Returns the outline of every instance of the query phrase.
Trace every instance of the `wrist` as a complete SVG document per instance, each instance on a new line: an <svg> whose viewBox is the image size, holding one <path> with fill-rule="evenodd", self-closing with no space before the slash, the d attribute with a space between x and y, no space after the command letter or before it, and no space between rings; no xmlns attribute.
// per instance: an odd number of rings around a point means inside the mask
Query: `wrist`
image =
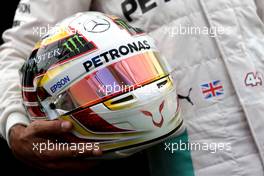
<svg viewBox="0 0 264 176"><path fill-rule="evenodd" d="M9 133L9 137L8 135L9 141L9 146L12 148L14 140L15 139L20 138L20 136L23 132L26 127L25 125L21 124L16 124L10 128Z"/></svg>
<svg viewBox="0 0 264 176"><path fill-rule="evenodd" d="M21 128L23 126L25 129L25 126L28 126L30 122L28 118L23 114L18 112L13 112L15 113L10 114L8 118L7 117L6 126L6 137L5 135L8 144L10 147L9 141L10 141L9 137L12 135L10 135L10 131L11 129L15 129L19 127ZM13 131L15 130L11 130ZM16 128L13 128L14 127Z"/></svg>

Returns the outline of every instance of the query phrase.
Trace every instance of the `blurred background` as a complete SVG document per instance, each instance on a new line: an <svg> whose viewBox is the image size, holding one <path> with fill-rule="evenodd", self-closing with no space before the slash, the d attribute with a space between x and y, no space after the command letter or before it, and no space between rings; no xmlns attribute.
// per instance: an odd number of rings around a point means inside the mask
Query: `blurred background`
<svg viewBox="0 0 264 176"><path fill-rule="evenodd" d="M142 175L147 176L149 175L147 158L145 152L140 153L128 158L108 161L104 164L95 170L87 172L82 174L48 173L49 176L55 175L57 176L61 175L65 176L65 175L69 176L74 175L74 176L78 175L79 176L84 175L88 176L93 175L113 175L117 176ZM1 166L0 164L1 173L7 173L10 175L14 175L18 173L24 174L28 176L34 175L43 176L48 174L42 171L31 168L21 162L14 157L5 140L0 137L0 160ZM12 27L15 11L20 0L9 0L2 3L2 7L0 7L5 9L0 11L1 15L1 19L2 19L0 27L1 35L7 29ZM4 43L1 36L0 44ZM0 60L1 63L1 57Z"/></svg>
<svg viewBox="0 0 264 176"><path fill-rule="evenodd" d="M0 27L1 33L1 35L3 31L8 28L12 27L13 19L19 0L8 0L10 1L5 1L5 3L3 3L1 8L3 9L5 9L0 11L1 17L1 23ZM3 42L1 37L1 43ZM9 13L6 13L7 12Z"/></svg>

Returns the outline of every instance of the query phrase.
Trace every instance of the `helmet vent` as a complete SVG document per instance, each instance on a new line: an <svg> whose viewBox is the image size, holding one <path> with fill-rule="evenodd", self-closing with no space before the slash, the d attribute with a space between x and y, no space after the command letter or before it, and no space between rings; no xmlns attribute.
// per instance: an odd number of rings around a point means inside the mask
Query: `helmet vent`
<svg viewBox="0 0 264 176"><path fill-rule="evenodd" d="M112 105L121 103L132 100L135 98L131 95L128 96L115 101L111 102Z"/></svg>
<svg viewBox="0 0 264 176"><path fill-rule="evenodd" d="M163 81L159 83L157 83L157 87L160 88L161 88L165 85L166 85L168 81L166 80Z"/></svg>

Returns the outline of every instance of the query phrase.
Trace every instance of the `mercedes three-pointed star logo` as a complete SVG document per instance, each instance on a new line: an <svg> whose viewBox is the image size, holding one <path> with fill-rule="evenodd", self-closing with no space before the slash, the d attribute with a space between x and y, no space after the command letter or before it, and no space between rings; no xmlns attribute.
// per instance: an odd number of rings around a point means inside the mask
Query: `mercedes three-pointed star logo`
<svg viewBox="0 0 264 176"><path fill-rule="evenodd" d="M98 17L94 19L90 19L85 22L84 23L84 29L88 32L95 33L99 33L107 31L110 27L110 22L105 19Z"/></svg>

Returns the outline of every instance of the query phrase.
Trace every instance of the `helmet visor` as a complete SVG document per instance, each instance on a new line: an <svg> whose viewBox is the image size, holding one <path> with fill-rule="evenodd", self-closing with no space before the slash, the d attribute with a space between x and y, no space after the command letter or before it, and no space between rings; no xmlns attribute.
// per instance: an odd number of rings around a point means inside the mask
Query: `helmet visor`
<svg viewBox="0 0 264 176"><path fill-rule="evenodd" d="M94 105L105 101L116 96L123 94L129 91L132 91L145 85L164 77L169 73L166 62L159 56L158 52L148 51L143 53L135 55L112 64L97 71L85 77L76 83L70 86L67 90L62 93L58 95L55 101L56 109L64 110L69 112L80 107L89 107Z"/></svg>

